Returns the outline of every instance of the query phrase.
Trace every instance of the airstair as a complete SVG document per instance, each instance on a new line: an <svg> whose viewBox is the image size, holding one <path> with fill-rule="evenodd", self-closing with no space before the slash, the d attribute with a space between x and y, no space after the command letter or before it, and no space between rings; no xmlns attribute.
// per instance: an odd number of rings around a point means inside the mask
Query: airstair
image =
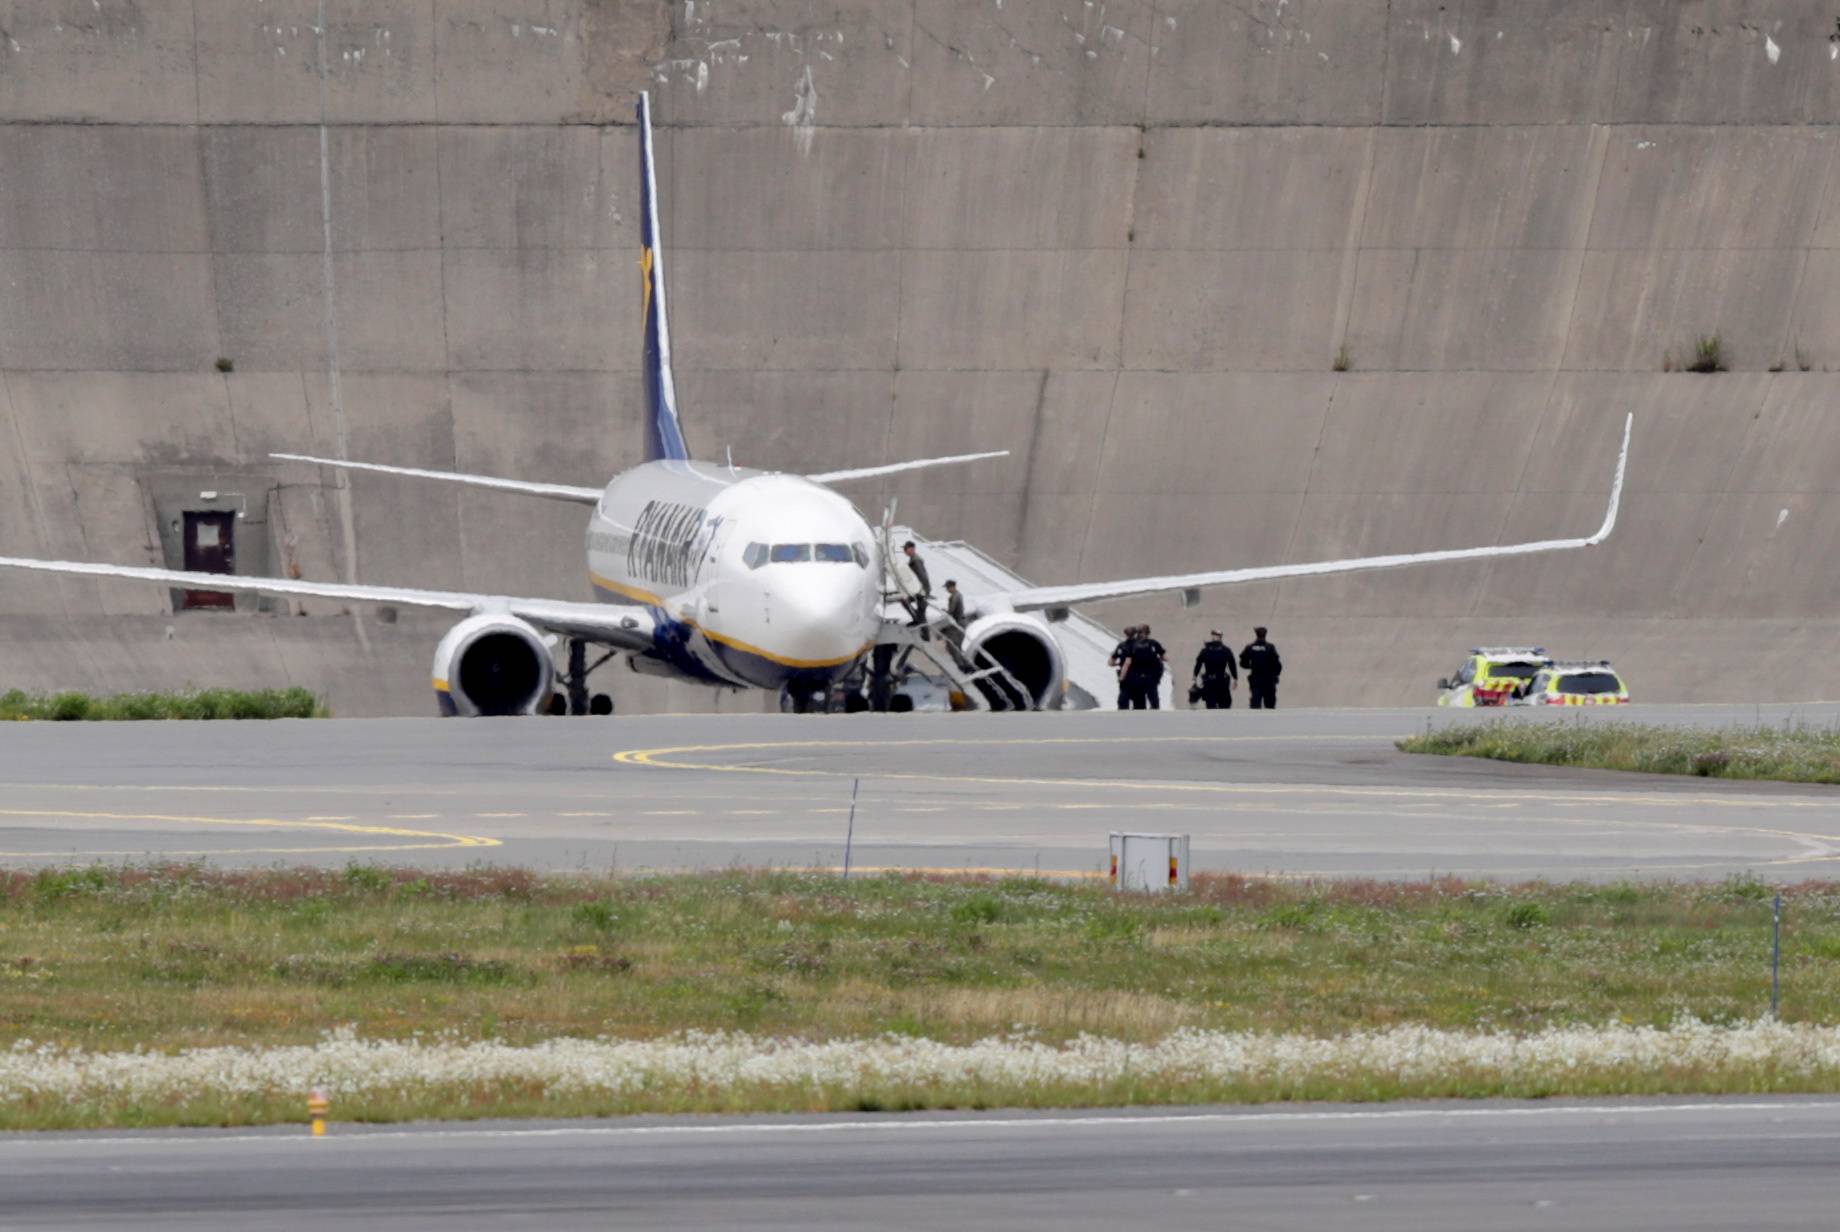
<svg viewBox="0 0 1840 1232"><path fill-rule="evenodd" d="M927 565L934 592L928 607L929 623L937 630L945 620L943 583L954 578L965 596L968 614L975 620L982 596L1029 587L1029 583L980 550L964 541L929 541L908 527L895 526L886 533L890 547L912 539ZM1116 671L1108 663L1119 636L1078 612L1070 612L1066 619L1049 626L1061 649L1066 665L1066 688L1062 709L1091 709L1111 706L1118 690ZM956 676L949 665L941 664L947 675Z"/></svg>

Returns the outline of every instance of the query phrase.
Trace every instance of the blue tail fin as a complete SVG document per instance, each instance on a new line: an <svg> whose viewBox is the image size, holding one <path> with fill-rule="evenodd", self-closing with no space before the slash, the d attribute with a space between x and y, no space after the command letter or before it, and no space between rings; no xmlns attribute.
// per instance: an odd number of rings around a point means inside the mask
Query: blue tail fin
<svg viewBox="0 0 1840 1232"><path fill-rule="evenodd" d="M664 263L659 222L652 128L648 94L641 92L637 112L641 143L642 323L644 334L644 372L647 410L646 433L646 460L687 460L689 455L678 417L671 364Z"/></svg>

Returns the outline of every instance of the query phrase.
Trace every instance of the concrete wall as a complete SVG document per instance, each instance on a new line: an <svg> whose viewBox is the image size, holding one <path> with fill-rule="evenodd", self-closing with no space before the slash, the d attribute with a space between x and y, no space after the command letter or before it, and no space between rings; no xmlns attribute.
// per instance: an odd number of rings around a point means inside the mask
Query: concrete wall
<svg viewBox="0 0 1840 1232"><path fill-rule="evenodd" d="M1840 382L1840 51L1832 9L1803 0L1284 0L675 0L51 0L0 6L0 553L161 562L156 493L256 488L267 559L304 575L583 597L577 511L551 504L267 464L273 448L592 484L638 456L635 90L656 95L680 387L693 447L753 465L812 470L1003 446L1006 461L854 487L872 514L897 494L903 521L977 542L1043 583L1583 533L1599 518L1623 413L1637 412L1635 455L1618 538L1595 553L1212 592L1189 614L1169 600L1096 609L1114 625L1146 619L1184 657L1209 625L1269 624L1288 661L1287 703L1409 702L1477 641L1542 641L1558 653L1615 657L1644 697L1686 700L1840 697L1832 544L1840 527ZM0 574L0 684L118 688L214 682L309 684L347 713L423 712L436 621L305 604L306 614L171 614L163 590ZM761 705L761 701L608 674L624 710ZM1715 333L1731 372L1683 374L1698 337Z"/></svg>

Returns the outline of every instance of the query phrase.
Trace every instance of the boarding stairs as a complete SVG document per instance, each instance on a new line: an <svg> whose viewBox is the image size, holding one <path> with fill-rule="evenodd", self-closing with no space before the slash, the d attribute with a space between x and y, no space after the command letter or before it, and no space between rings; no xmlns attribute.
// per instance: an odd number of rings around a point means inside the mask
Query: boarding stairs
<svg viewBox="0 0 1840 1232"><path fill-rule="evenodd" d="M1003 669L981 661L964 668L940 642L942 632L954 625L944 611L944 580L955 579L965 597L967 612L974 621L980 613L981 597L1029 587L1029 583L974 546L963 541L930 541L908 527L896 526L886 531L885 558L890 561L889 583L904 595L909 585L907 570L895 566L899 552L886 550L912 539L927 564L934 591L926 609L932 641L919 640L911 631L899 639L923 655L979 708L989 708L976 682ZM1091 709L1110 705L1118 689L1116 670L1108 663L1119 636L1078 612L1069 612L1066 619L1048 625L1060 647L1066 664L1066 684L1062 709Z"/></svg>

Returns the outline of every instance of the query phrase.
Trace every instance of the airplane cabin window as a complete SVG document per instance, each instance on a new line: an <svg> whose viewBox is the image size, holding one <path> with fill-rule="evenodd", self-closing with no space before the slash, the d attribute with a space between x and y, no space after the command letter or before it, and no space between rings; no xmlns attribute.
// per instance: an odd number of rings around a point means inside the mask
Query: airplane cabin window
<svg viewBox="0 0 1840 1232"><path fill-rule="evenodd" d="M851 563L853 558L849 546L842 544L821 544L815 545L815 557L818 561L832 563Z"/></svg>
<svg viewBox="0 0 1840 1232"><path fill-rule="evenodd" d="M806 562L811 559L811 544L774 544L770 550L770 559L772 563L793 563Z"/></svg>
<svg viewBox="0 0 1840 1232"><path fill-rule="evenodd" d="M757 569L768 562L768 550L767 545L759 543L750 543L746 548L743 554L743 561L751 569Z"/></svg>

